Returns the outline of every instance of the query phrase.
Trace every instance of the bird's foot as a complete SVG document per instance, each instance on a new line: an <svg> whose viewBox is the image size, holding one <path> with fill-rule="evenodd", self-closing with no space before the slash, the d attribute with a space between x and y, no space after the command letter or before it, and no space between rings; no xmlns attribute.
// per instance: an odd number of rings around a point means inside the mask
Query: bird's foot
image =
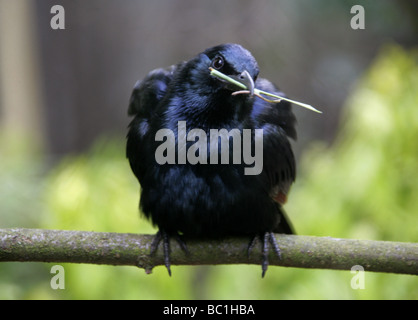
<svg viewBox="0 0 418 320"><path fill-rule="evenodd" d="M269 244L269 242L271 246L274 252L275 252L279 259L281 259L281 255L280 248L279 248L275 237L273 232L267 232L263 234L258 234L253 237L250 242L247 249L248 257L250 256L251 251L255 245L255 244L258 237L261 241L262 247L262 277L264 277L266 272L267 271L269 262L268 263Z"/></svg>
<svg viewBox="0 0 418 320"><path fill-rule="evenodd" d="M171 266L170 255L171 251L170 246L170 236L166 231L160 230L156 233L156 234L151 244L151 250L150 252L151 256L155 255L161 241L163 242L164 262L165 265L168 271L169 276L171 276ZM175 233L176 234L172 235L185 253L186 255L190 255L187 247L185 243L179 234Z"/></svg>

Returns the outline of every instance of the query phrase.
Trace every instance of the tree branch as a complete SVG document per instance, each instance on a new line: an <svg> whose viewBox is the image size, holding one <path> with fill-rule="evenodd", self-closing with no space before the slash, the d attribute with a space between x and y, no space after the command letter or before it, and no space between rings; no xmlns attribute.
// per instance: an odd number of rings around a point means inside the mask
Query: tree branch
<svg viewBox="0 0 418 320"><path fill-rule="evenodd" d="M0 229L0 262L12 261L31 262L79 263L139 266L149 273L154 266L164 265L163 252L160 247L154 257L149 255L153 235L51 230L29 229ZM276 234L281 251L282 260L278 259L272 251L269 257L270 265L304 268L309 268L349 270L355 265L360 265L367 271L408 274L418 275L418 243L412 243L342 239L326 237L300 236ZM248 238L228 238L220 240L186 240L190 253L187 257L175 241L171 241L171 265L259 264L261 261L261 255L260 246L255 246L249 258L247 254Z"/></svg>

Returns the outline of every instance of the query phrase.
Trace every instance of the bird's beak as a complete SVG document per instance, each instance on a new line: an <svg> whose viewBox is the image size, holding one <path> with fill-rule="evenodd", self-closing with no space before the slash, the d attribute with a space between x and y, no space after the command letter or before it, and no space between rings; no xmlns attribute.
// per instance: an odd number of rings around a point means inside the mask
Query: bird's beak
<svg viewBox="0 0 418 320"><path fill-rule="evenodd" d="M251 76L247 70L244 70L243 72L238 75L234 76L229 76L233 79L245 85L250 93L251 97L254 93L254 90L255 86L253 78Z"/></svg>

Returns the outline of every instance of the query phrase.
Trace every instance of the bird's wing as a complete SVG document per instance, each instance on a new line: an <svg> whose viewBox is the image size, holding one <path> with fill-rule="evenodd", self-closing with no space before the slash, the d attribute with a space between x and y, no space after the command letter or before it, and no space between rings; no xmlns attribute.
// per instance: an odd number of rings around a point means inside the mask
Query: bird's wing
<svg viewBox="0 0 418 320"><path fill-rule="evenodd" d="M132 116L137 115L145 118L150 117L158 104L164 96L178 66L174 65L167 68L161 68L151 71L142 81L138 81L135 85L131 96L128 111L128 115Z"/></svg>
<svg viewBox="0 0 418 320"><path fill-rule="evenodd" d="M150 122L155 113L160 102L166 94L169 86L179 65L174 65L167 68L156 69L150 72L142 81L138 81L134 87L130 100L128 111L128 115L135 117L130 123L127 138L127 142L126 155L129 160L132 170L140 181L145 169L145 152L143 149L147 145L143 142L149 131Z"/></svg>
<svg viewBox="0 0 418 320"><path fill-rule="evenodd" d="M257 129L263 129L263 172L261 176L262 182L272 199L279 204L279 209L282 216L282 222L279 226L281 232L288 233L292 233L291 228L281 207L286 202L288 193L291 185L295 180L296 172L295 158L288 137L296 139L296 132L295 128L296 120L294 115L291 110L291 106L289 102L283 100L279 103L270 103L256 97L254 99L253 111L251 115ZM258 79L255 84L256 88L275 94L285 96L272 83L264 79Z"/></svg>

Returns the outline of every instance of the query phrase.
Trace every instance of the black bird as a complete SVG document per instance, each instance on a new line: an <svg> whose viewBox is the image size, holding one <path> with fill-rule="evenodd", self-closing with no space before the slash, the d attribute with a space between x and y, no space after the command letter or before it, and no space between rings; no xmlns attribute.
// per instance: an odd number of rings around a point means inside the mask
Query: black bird
<svg viewBox="0 0 418 320"><path fill-rule="evenodd" d="M265 79L258 79L259 69L256 61L249 51L237 44L224 44L207 49L188 61L163 69L156 69L135 85L127 114L134 117L129 126L126 154L131 167L141 186L140 209L159 229L150 252L155 253L162 239L165 256L165 263L170 275L169 237L175 237L187 249L179 237L218 238L225 236L248 236L252 238L248 250L248 254L258 237L262 243L262 277L267 271L269 243L280 258L280 251L273 233L293 233L292 228L282 208L291 185L295 179L295 161L289 138L296 139L295 118L289 102L271 103L252 95L255 88L284 96L272 83ZM251 146L253 151L256 141L255 129L263 129L262 172L254 175L244 174L248 165L243 161L233 161L233 138L229 137L229 163L221 163L221 143L217 149L210 150L210 129L225 129L229 132L236 128L241 135L246 128L251 130ZM208 159L206 164L180 161L181 147L190 148L195 140L189 141L178 149L180 143L192 129L200 129L207 134L207 150L201 149L195 153ZM156 157L157 148L169 138L162 142L155 136L160 129L171 129L175 136L175 163L158 164ZM247 94L232 94L238 87L211 74L208 68L213 68L245 84L248 89ZM179 121L185 121L186 131L178 131ZM215 158L219 159L218 164L208 161Z"/></svg>

